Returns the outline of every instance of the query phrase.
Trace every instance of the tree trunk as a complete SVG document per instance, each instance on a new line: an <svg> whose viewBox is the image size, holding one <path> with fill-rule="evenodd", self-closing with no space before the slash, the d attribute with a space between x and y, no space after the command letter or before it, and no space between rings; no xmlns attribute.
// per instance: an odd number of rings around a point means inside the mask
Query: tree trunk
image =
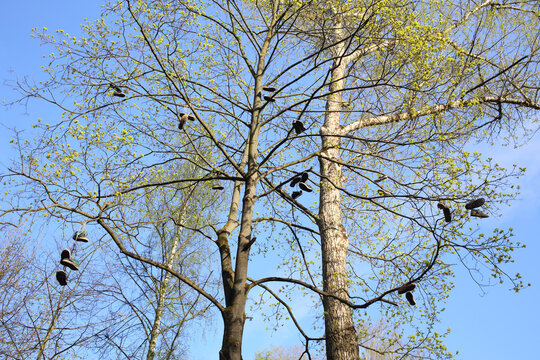
<svg viewBox="0 0 540 360"><path fill-rule="evenodd" d="M159 283L159 287L157 295L157 305L155 311L155 316L149 339L149 346L147 354L147 360L153 360L156 353L157 340L160 333L161 319L165 305L166 295L169 283L172 276L169 272L165 272L163 276L163 280ZM180 239L180 234L176 234L172 248L167 260L167 266L172 266L172 265L178 256L178 247ZM164 250L167 246L163 246ZM164 242L166 239L162 239Z"/></svg>
<svg viewBox="0 0 540 360"><path fill-rule="evenodd" d="M341 210L341 196L340 189L343 183L343 178L340 154L341 137L331 136L340 133L340 114L342 107L342 92L347 64L345 58L340 57L344 50L344 44L336 45L335 54L337 55L333 65L326 107L325 121L320 131L322 138L323 151L319 157L321 173L321 183L318 226L321 234L323 290L347 300L349 299L349 290L347 268L347 254L349 243L345 229L342 223ZM359 360L358 340L352 317L352 310L346 305L332 298L324 297L323 301L325 320L326 351L328 360Z"/></svg>

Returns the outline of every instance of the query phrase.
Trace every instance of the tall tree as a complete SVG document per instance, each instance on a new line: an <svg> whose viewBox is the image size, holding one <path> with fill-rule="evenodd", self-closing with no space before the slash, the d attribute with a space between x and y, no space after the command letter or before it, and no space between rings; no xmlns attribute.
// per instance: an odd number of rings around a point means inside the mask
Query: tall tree
<svg viewBox="0 0 540 360"><path fill-rule="evenodd" d="M405 325L415 313L430 325L408 324L418 334L391 351L406 355L411 348L425 347L437 358L449 357L432 328L438 298L447 297L449 265L455 254L490 265L494 277L506 277L499 264L509 261L513 246L508 232L498 230L489 238L475 238L468 228L469 214L461 205L472 197L484 196L488 207L507 198L505 186L514 174L463 150L470 138L483 138L503 129L513 133L523 111L538 110L538 43L538 17L532 1L522 1L518 4L421 1L413 4L405 1L217 1L153 1L108 3L102 19L84 26L88 36L78 39L62 33L60 41L45 33L38 36L56 49L46 70L51 79L40 85L18 84L24 100L35 96L58 105L64 112L62 119L35 123L41 132L32 145L17 141L22 157L4 176L9 185L33 196L7 198L11 203L1 215L4 225L35 214L45 214L61 221L87 221L90 231L107 235L124 256L166 271L206 299L222 316L224 329L220 359L240 360L247 298L253 288L274 298L293 319L305 340L306 351L311 343L325 339L328 359L359 359L358 345L366 346L355 330L360 310L379 303L383 315ZM166 259L141 251L154 224L171 222L183 230L198 234L214 247L205 254L219 263L221 279L204 280L171 268ZM229 202L215 212L221 220L193 226L156 209L151 214L136 213L149 191L206 186L208 192L223 191ZM300 287L322 298L325 336L312 336L298 323L288 300L273 288L274 283L291 288ZM258 280L247 276L252 247L281 256L284 268ZM427 310L420 314L409 311L396 292L403 284L417 284L416 301ZM187 175L170 164L191 161L199 170L196 176ZM528 31L505 21L516 12L527 18ZM310 204L312 186L320 191L318 203ZM312 264L320 250L320 266ZM450 223L443 226L441 209ZM219 280L223 295L215 294ZM496 32L488 30L495 24L502 29Z"/></svg>

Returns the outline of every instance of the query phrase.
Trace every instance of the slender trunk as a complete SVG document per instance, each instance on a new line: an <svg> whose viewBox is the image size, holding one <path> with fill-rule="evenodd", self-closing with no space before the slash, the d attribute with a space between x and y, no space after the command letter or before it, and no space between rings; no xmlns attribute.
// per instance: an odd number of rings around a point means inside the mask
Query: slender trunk
<svg viewBox="0 0 540 360"><path fill-rule="evenodd" d="M344 44L336 45L335 52L338 56L334 62L327 100L325 121L321 131L323 151L319 157L321 173L321 184L318 226L321 234L323 286L324 291L338 296L344 299L349 299L349 290L347 268L347 254L349 243L341 215L341 196L340 189L343 183L343 178L340 154L341 137L331 136L340 133L340 114L342 107L342 90L344 86L347 65L345 59L338 57L344 53ZM328 360L359 360L358 340L352 317L352 310L346 305L332 298L324 297L323 302L325 318L326 351Z"/></svg>
<svg viewBox="0 0 540 360"><path fill-rule="evenodd" d="M164 277L164 281L160 285L156 308L155 311L155 316L152 328L150 333L149 346L146 359L149 360L153 360L155 356L156 350L157 340L160 332L161 320L164 308L165 301L167 288L168 273L166 273Z"/></svg>
<svg viewBox="0 0 540 360"><path fill-rule="evenodd" d="M227 263L228 269L223 269L223 275L226 303L226 307L222 314L224 322L224 330L222 348L219 353L219 360L243 360L241 355L245 315L245 307L248 293L247 278L251 236L253 221L254 206L256 201L256 190L259 179L259 166L257 161L258 153L258 138L260 130L259 118L262 107L261 95L263 84L263 76L265 69L265 59L274 32L269 31L260 51L255 76L253 109L246 152L247 158L247 172L244 176L245 182L239 233L237 247L235 267L233 272L230 262L230 256L227 238L230 232L227 226L236 219L232 217L233 209L237 210L237 203L233 202L229 217L229 221L224 230L218 233L218 245L220 249L222 265ZM278 2L274 2L273 15L277 14Z"/></svg>
<svg viewBox="0 0 540 360"><path fill-rule="evenodd" d="M169 272L165 272L163 279L159 284L159 287L157 297L157 305L155 311L155 316L150 335L149 342L149 346L146 359L149 360L153 360L155 356L156 352L157 339L158 339L160 332L161 321L165 305L166 296L170 280L172 276ZM180 239L180 235L177 235L174 240L171 251L167 260L167 266L171 266L179 254L178 247Z"/></svg>

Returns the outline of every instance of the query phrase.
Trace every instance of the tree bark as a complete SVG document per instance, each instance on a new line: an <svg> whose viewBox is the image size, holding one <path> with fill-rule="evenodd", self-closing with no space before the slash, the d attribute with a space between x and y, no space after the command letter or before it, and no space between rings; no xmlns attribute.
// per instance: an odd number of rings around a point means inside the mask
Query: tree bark
<svg viewBox="0 0 540 360"><path fill-rule="evenodd" d="M342 57L346 46L342 43L335 46L334 51L335 58L331 72L331 82L329 86L324 124L321 129L323 151L319 157L321 176L321 184L319 210L319 228L321 236L323 284L324 291L338 296L349 301L349 290L347 268L347 254L349 243L341 215L341 196L340 189L343 184L343 177L340 153L341 138L337 136L332 136L340 133L340 115L342 107L342 91L344 87L347 64L346 57ZM333 298L324 297L323 302L325 322L326 352L328 360L359 360L358 340L352 317L352 311L348 306ZM342 35L340 30L336 30L336 39L340 39Z"/></svg>
<svg viewBox="0 0 540 360"><path fill-rule="evenodd" d="M159 284L159 287L157 295L157 305L155 311L155 316L150 335L149 342L149 346L147 354L147 360L152 360L155 358L157 341L160 333L161 321L165 304L166 296L169 283L172 276L169 272L164 272L163 279ZM180 234L177 234L172 245L172 248L167 260L166 266L172 266L174 260L179 256L178 247L180 239ZM161 240L165 242L165 239Z"/></svg>

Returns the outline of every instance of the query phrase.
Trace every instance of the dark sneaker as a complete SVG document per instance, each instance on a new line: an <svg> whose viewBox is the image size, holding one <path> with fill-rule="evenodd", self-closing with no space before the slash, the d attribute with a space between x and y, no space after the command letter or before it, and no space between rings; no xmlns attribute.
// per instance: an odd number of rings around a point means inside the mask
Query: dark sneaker
<svg viewBox="0 0 540 360"><path fill-rule="evenodd" d="M413 306L416 305L413 295L411 292L407 292L405 295L407 300L408 300L409 304Z"/></svg>
<svg viewBox="0 0 540 360"><path fill-rule="evenodd" d="M73 236L73 240L84 242L88 242L89 240L87 237L87 233L84 231L77 231Z"/></svg>
<svg viewBox="0 0 540 360"><path fill-rule="evenodd" d="M302 191L294 191L291 196L294 200L295 199L302 195Z"/></svg>
<svg viewBox="0 0 540 360"><path fill-rule="evenodd" d="M299 188L304 191L308 192L312 192L313 191L311 187L308 185L302 182L299 183Z"/></svg>
<svg viewBox="0 0 540 360"><path fill-rule="evenodd" d="M452 221L452 217L450 209L445 205L441 203L438 203L437 206L438 208L443 210L444 217L446 222L448 223Z"/></svg>
<svg viewBox="0 0 540 360"><path fill-rule="evenodd" d="M489 216L490 215L479 210L473 209L470 214L471 216L481 218L488 218Z"/></svg>
<svg viewBox="0 0 540 360"><path fill-rule="evenodd" d="M382 196L392 196L392 194L388 191L383 189L379 189L378 192L379 195Z"/></svg>
<svg viewBox="0 0 540 360"><path fill-rule="evenodd" d="M78 271L80 263L77 260L64 258L59 262L63 265L68 267L72 270Z"/></svg>
<svg viewBox="0 0 540 360"><path fill-rule="evenodd" d="M407 284L402 286L397 289L398 294L400 294L400 295L414 290L416 286L415 284Z"/></svg>
<svg viewBox="0 0 540 360"><path fill-rule="evenodd" d="M444 207L446 208L443 208L443 212L445 220L448 223L452 221L452 217L450 209L448 207Z"/></svg>
<svg viewBox="0 0 540 360"><path fill-rule="evenodd" d="M293 128L295 131L297 135L298 135L305 131L306 129L301 121L296 121L294 122L293 123Z"/></svg>
<svg viewBox="0 0 540 360"><path fill-rule="evenodd" d="M264 91L271 92L275 92L276 90L276 88L275 87L267 86L263 86L262 90Z"/></svg>
<svg viewBox="0 0 540 360"><path fill-rule="evenodd" d="M485 199L483 198L479 198L468 202L465 206L465 208L469 210L477 208L485 204Z"/></svg>
<svg viewBox="0 0 540 360"><path fill-rule="evenodd" d="M293 187L297 185L301 180L301 176L299 176L297 175L293 177L290 183L290 186Z"/></svg>
<svg viewBox="0 0 540 360"><path fill-rule="evenodd" d="M113 94L113 96L120 97L120 98L124 98L126 96L125 94L121 92L116 92L116 90Z"/></svg>
<svg viewBox="0 0 540 360"><path fill-rule="evenodd" d="M269 96L265 96L263 97L264 99L265 100L269 102L275 102L275 99L273 97Z"/></svg>
<svg viewBox="0 0 540 360"><path fill-rule="evenodd" d="M67 277L66 273L62 270L60 270L56 272L56 278L58 282L61 286L66 286L67 284Z"/></svg>
<svg viewBox="0 0 540 360"><path fill-rule="evenodd" d="M181 130L183 129L186 121L184 118L180 118L179 122L178 129Z"/></svg>
<svg viewBox="0 0 540 360"><path fill-rule="evenodd" d="M61 253L61 259L69 259L71 256L71 251L67 249L64 249Z"/></svg>
<svg viewBox="0 0 540 360"><path fill-rule="evenodd" d="M217 186L213 186L212 189L217 190L223 190L224 188L224 187L220 185L215 185Z"/></svg>

